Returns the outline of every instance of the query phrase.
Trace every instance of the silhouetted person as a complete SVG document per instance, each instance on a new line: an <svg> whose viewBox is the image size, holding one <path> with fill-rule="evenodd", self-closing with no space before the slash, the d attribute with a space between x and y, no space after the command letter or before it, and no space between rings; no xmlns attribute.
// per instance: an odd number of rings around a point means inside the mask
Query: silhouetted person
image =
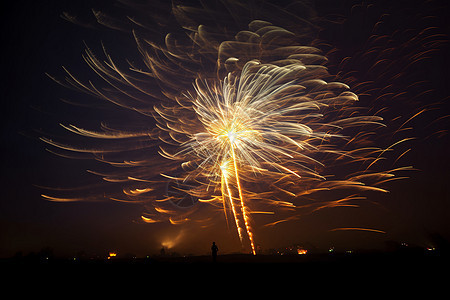
<svg viewBox="0 0 450 300"><path fill-rule="evenodd" d="M216 262L217 254L218 250L219 250L216 244L214 243L216 242L213 242L211 247L212 255L213 262Z"/></svg>

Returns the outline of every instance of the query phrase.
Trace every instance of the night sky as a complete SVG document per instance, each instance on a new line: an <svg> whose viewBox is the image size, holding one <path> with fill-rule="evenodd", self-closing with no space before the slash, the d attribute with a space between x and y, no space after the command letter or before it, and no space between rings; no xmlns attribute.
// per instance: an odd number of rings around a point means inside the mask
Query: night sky
<svg viewBox="0 0 450 300"><path fill-rule="evenodd" d="M139 55L131 36L111 30L93 29L73 24L59 17L65 10L88 20L91 8L108 9L112 4L108 1L48 1L14 1L1 4L2 55L1 60L1 108L2 196L0 202L0 257L9 257L20 251L27 253L49 247L58 255L73 255L80 251L102 255L110 250L139 255L157 253L163 244L180 253L204 254L208 252L211 242L215 240L222 252L239 251L239 243L223 222L205 229L193 226L175 226L168 224L143 224L139 222L142 209L141 205L112 202L95 202L53 203L41 198L42 186L59 186L65 183L84 184L91 179L85 170L91 168L91 162L68 160L50 154L39 137L51 132L60 133L59 123L72 124L82 113L86 122L97 122L114 116L98 116L97 112L86 113L59 100L88 97L63 88L50 79L45 73L63 77L62 66L66 66L75 74L88 80L94 75L84 76L88 69L81 57L85 48L84 42L96 51L101 51L100 40L115 57L139 60ZM342 15L348 21L338 24L325 23L318 37L339 50L329 55L331 73L337 70L338 61L348 56L357 57L363 50L377 21L384 13L392 16L385 29L392 39L392 46L407 51L418 50L401 46L409 39L404 33L415 32L433 26L440 36L428 38L436 42L432 52L408 70L406 75L396 81L397 91L401 92L415 82L424 82L423 89L432 91L393 106L394 114L400 115L424 107L432 108L411 122L414 140L404 162L417 170L404 175L411 178L390 183L386 186L390 193L371 195L368 202L359 208L343 208L329 209L306 215L295 221L268 228L255 228L258 243L264 249L300 244L326 249L332 246L339 248L385 249L386 241L405 242L423 247L433 246L437 239L450 240L450 170L449 97L450 44L449 5L444 1L378 1L369 15L353 6L359 1L311 1L319 17ZM365 62L348 65L347 73L353 69L361 81L374 80L378 86L392 83L371 78L377 72L365 70ZM331 231L342 227L361 227L383 230L385 234L360 231ZM391 60L399 60L399 68L407 54L399 50ZM406 98L421 92L409 90Z"/></svg>

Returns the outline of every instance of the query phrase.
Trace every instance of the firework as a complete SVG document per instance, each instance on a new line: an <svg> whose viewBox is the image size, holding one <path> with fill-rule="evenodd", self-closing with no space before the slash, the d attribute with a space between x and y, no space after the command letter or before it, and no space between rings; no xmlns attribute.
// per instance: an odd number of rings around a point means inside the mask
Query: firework
<svg viewBox="0 0 450 300"><path fill-rule="evenodd" d="M274 11L303 26L284 28L268 21L256 20L250 21L247 28L230 35L228 30L217 31L196 21L195 17L207 15L189 7L174 5L171 12L187 33L184 39L168 33L163 46L148 39L149 25L138 18L129 18L131 25L120 29L133 35L143 63L129 62L128 69L118 65L103 46L105 60L99 59L88 47L83 59L103 81L103 85L81 81L66 68L66 80L59 83L111 103L115 109L133 113L137 123L115 127L102 122L101 130L88 130L78 125L60 124L67 131L94 142L92 147L88 142L79 147L45 137L40 139L52 146L52 152L65 157L91 158L113 167L114 171L88 171L101 177L108 186L108 193L76 197L43 195L47 200L56 201L96 200L103 197L117 201L141 203L146 207L141 220L148 223L168 221L174 225L194 220L204 224L211 221L215 212L222 211L230 227L234 227L242 244L256 254L253 215L260 214L267 216L265 227L298 218L301 214L330 207L357 206L357 202L366 198L364 193L370 191L387 192L381 185L396 178L393 174L412 167L383 168L380 163L390 151L410 139L392 139L387 146L377 146L375 137L387 127L378 111L359 104L359 97L347 84L337 81L325 66L328 60L318 47L314 47L311 36L318 29L304 17L299 17L282 10ZM117 29L117 23L100 12L95 12L98 23ZM199 207L211 207L207 212ZM67 13L66 18L73 20Z"/></svg>
<svg viewBox="0 0 450 300"><path fill-rule="evenodd" d="M197 81L195 85L195 94L184 95L193 104L189 108L196 117L191 119L197 121L184 131L175 129L177 125L165 116L170 114L158 111L170 135L173 130L187 137L187 141L179 143L181 150L167 157L196 166L179 180L195 179L208 190L220 190L220 194L210 201L223 206L226 214L228 207L235 221L241 242L245 231L254 253L255 251L249 216L253 211L249 207L248 201L257 202L260 207L281 207L294 210L297 206L292 202L275 200L275 195L281 191L287 197L295 199L314 183L321 184L321 189L329 189L342 186L381 190L354 180L338 182L328 180L318 171L332 160L356 160L365 161L374 159L368 155L380 151L376 148L367 149L357 148L350 151L337 147L340 139L344 143L354 142L342 133L347 127L382 126L380 117L375 116L355 115L352 107L358 98L346 85L338 82L327 83L318 76L317 66L305 66L301 61L281 66L250 61L246 63L238 77L231 74L222 81L209 83ZM263 192L252 190L250 185L255 186L259 182L267 182L271 189ZM383 176L366 171L364 177ZM317 160L319 156L331 158ZM275 213L272 209L263 213ZM331 120L336 114L340 118Z"/></svg>

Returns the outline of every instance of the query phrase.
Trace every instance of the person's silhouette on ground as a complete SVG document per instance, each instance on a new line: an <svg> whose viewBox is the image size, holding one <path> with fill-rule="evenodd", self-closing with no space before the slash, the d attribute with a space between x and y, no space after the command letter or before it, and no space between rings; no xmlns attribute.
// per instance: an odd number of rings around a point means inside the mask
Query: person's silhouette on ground
<svg viewBox="0 0 450 300"><path fill-rule="evenodd" d="M216 244L214 243L216 242L213 242L211 247L212 255L213 262L216 262L217 257L217 253L219 249L218 248Z"/></svg>

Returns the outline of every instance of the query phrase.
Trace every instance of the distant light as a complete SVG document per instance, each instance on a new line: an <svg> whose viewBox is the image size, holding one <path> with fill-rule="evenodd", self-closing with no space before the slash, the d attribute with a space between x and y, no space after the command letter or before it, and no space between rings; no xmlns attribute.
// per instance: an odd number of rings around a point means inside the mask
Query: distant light
<svg viewBox="0 0 450 300"><path fill-rule="evenodd" d="M299 255L303 255L307 254L308 250L299 248L298 250L297 248L297 252Z"/></svg>
<svg viewBox="0 0 450 300"><path fill-rule="evenodd" d="M117 255L117 253L115 252L109 252L108 260L109 259L112 257L116 257Z"/></svg>
<svg viewBox="0 0 450 300"><path fill-rule="evenodd" d="M328 252L331 253L335 251L335 249L336 248L332 247L328 249Z"/></svg>

